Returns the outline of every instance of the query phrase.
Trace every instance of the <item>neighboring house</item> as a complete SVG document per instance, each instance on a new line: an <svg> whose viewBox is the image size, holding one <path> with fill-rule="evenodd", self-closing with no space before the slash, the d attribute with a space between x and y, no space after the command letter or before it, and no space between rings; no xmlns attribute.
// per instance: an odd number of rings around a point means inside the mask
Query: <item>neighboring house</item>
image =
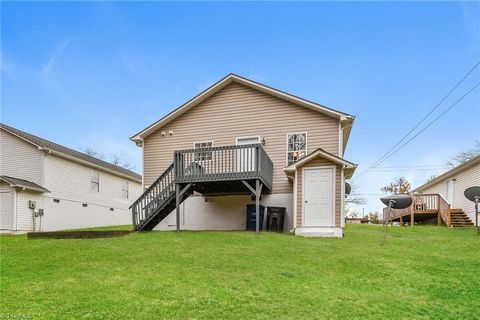
<svg viewBox="0 0 480 320"><path fill-rule="evenodd" d="M285 232L295 230L296 235L317 236L342 236L344 225L345 180L351 177L357 166L343 158L354 120L353 116L266 86L236 75L230 74L181 106L135 135L130 139L143 149L143 182L146 192L131 206L135 217L134 224L137 230L166 230L175 228L198 230L246 230L246 205L250 203L266 206L286 207ZM256 217L261 214L257 208Z"/></svg>
<svg viewBox="0 0 480 320"><path fill-rule="evenodd" d="M141 193L141 176L133 172L30 134L1 123L0 128L1 147L0 168L0 229L9 231L56 230L126 224L130 224L132 217L128 207Z"/></svg>
<svg viewBox="0 0 480 320"><path fill-rule="evenodd" d="M414 189L413 192L424 194L439 194L450 206L454 212L463 211L470 221L466 221L470 226L475 220L475 208L473 202L464 197L464 191L469 187L476 186L480 186L480 156L478 156L464 163L459 165L452 169L426 183Z"/></svg>

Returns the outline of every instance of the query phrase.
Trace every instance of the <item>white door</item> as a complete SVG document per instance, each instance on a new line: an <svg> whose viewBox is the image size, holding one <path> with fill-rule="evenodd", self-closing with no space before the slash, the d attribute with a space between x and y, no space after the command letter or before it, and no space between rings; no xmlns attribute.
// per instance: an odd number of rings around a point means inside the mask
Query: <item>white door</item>
<svg viewBox="0 0 480 320"><path fill-rule="evenodd" d="M243 148L238 150L237 151L237 157L236 161L237 167L237 172L242 172L255 171L255 167L256 151L254 148ZM245 145L256 144L260 143L260 138L257 136L253 137L246 137L236 138L236 145Z"/></svg>
<svg viewBox="0 0 480 320"><path fill-rule="evenodd" d="M11 202L11 193L9 192L1 192L0 195L0 229L5 230L9 230L11 227L11 219L13 212L12 213Z"/></svg>
<svg viewBox="0 0 480 320"><path fill-rule="evenodd" d="M451 179L446 182L446 199L449 204L453 204L454 198L454 184L455 180Z"/></svg>
<svg viewBox="0 0 480 320"><path fill-rule="evenodd" d="M324 226L334 226L334 168L316 168L314 169L304 169L304 176L303 192L304 224L306 226L313 226L317 227Z"/></svg>

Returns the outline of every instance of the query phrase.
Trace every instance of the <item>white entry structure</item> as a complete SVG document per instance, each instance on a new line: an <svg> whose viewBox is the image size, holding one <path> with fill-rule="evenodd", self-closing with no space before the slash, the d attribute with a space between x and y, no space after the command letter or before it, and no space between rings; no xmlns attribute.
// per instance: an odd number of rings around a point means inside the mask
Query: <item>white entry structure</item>
<svg viewBox="0 0 480 320"><path fill-rule="evenodd" d="M131 213L127 207L141 194L141 176L133 172L41 138L1 123L0 192L0 228L2 232L31 231L44 231L83 228L102 226L131 224Z"/></svg>

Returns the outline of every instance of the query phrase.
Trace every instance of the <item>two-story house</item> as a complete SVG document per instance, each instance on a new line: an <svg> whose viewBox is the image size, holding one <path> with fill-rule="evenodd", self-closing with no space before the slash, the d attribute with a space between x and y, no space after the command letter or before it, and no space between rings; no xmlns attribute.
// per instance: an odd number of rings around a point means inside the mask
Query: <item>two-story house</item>
<svg viewBox="0 0 480 320"><path fill-rule="evenodd" d="M141 176L136 173L14 128L1 123L0 128L1 147L0 152L0 230L7 231L59 230L113 225L130 224L132 220L130 205L141 193Z"/></svg>
<svg viewBox="0 0 480 320"><path fill-rule="evenodd" d="M259 222L259 205L285 207L287 214L284 231L306 236L342 236L344 225L345 180L351 177L357 165L343 158L354 120L353 116L301 98L236 75L230 74L165 116L134 135L131 139L142 148L143 160L144 193L133 205L134 225L137 230L166 229L215 230L245 230L245 204L256 203L257 231Z"/></svg>

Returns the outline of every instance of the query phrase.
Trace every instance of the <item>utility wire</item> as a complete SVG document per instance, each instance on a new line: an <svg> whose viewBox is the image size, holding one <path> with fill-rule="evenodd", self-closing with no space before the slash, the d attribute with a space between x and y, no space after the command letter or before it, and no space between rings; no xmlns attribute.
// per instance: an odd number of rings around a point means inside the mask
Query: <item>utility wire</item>
<svg viewBox="0 0 480 320"><path fill-rule="evenodd" d="M397 149L387 157L380 162L379 164L380 164L395 154L418 136L432 125L444 115L461 101L468 95L478 87L480 86L480 82L479 82L469 90L453 104L450 107L446 109L435 118L429 123L423 129L418 132L411 138L405 142Z"/></svg>
<svg viewBox="0 0 480 320"><path fill-rule="evenodd" d="M432 125L450 110L454 107L479 86L480 86L480 82L479 82L470 89L451 105L446 109L430 122L423 128L407 141L400 145L400 147L396 149L393 153L391 153L386 157L385 157L379 161L377 161L375 166L373 165L369 167L369 168L358 175L357 177L359 177L371 170L385 161L395 154L413 140ZM478 66L480 63L476 65Z"/></svg>
<svg viewBox="0 0 480 320"><path fill-rule="evenodd" d="M479 60L470 70L451 90L431 109L412 129L405 135L391 148L369 167L358 175L356 176L358 177L369 171L373 168L377 166L386 159L387 156L398 146L412 133L441 105L463 82L480 64Z"/></svg>

